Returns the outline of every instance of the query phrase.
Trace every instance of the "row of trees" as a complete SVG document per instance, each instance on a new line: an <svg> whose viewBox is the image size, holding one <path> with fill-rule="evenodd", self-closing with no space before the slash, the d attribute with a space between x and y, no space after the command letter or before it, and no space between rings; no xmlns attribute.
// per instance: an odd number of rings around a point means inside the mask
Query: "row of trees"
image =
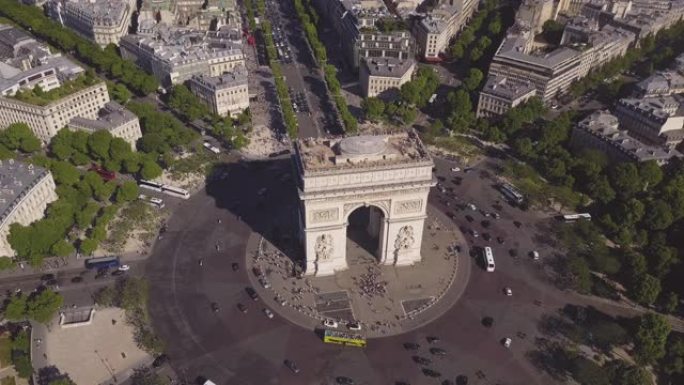
<svg viewBox="0 0 684 385"><path fill-rule="evenodd" d="M10 0L0 0L0 15L5 16L25 29L30 30L33 34L65 52L75 55L79 60L92 66L99 72L104 73L122 83L139 95L145 95L155 91L159 85L155 78L141 70L132 62L121 58L117 51L117 47L112 44L103 49L98 45L61 26L44 15L41 7L29 6Z"/></svg>
<svg viewBox="0 0 684 385"><path fill-rule="evenodd" d="M48 323L54 316L63 303L63 297L58 293L46 289L27 296L20 293L10 298L4 310L4 316L7 320L14 321L22 321L27 319L31 319L41 323Z"/></svg>
<svg viewBox="0 0 684 385"><path fill-rule="evenodd" d="M138 150L149 155L156 159L160 157L168 156L171 150L181 148L187 146L199 137L198 133L188 128L172 114L167 112L159 111L155 105L151 103L141 102L131 102L126 107L138 116L143 133L142 137L138 142Z"/></svg>
<svg viewBox="0 0 684 385"><path fill-rule="evenodd" d="M344 126L347 133L355 133L358 129L358 121L351 113L348 108L346 100L341 93L341 86L337 76L337 69L332 65L326 64L327 58L327 52L325 47L320 40L317 31L317 25L319 21L319 17L312 5L310 0L294 0L295 8L300 21L303 26L310 46L316 59L324 72L324 77L328 88L332 94L336 106Z"/></svg>
<svg viewBox="0 0 684 385"><path fill-rule="evenodd" d="M484 2L483 6L468 23L467 27L463 29L449 47L448 52L450 58L458 60L465 58L467 53L468 60L472 63L478 62L488 50L492 48L494 42L492 39L501 36L504 31L504 26L500 14L496 11L497 5L495 1L490 0Z"/></svg>

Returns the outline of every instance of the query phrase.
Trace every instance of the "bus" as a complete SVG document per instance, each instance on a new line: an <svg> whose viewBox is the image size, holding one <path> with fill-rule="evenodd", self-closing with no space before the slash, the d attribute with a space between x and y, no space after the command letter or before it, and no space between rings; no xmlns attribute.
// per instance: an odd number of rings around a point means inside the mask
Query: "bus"
<svg viewBox="0 0 684 385"><path fill-rule="evenodd" d="M105 257L91 258L86 260L85 263L86 268L91 269L96 269L117 268L120 266L120 262L119 257L115 257L111 256L112 257Z"/></svg>
<svg viewBox="0 0 684 385"><path fill-rule="evenodd" d="M356 334L347 333L339 331L334 330L326 329L324 333L323 342L328 343L337 344L345 346L366 347L366 340L363 336Z"/></svg>
<svg viewBox="0 0 684 385"><path fill-rule="evenodd" d="M580 213L576 214L570 214L559 216L559 218L567 223L576 222L574 221L583 220L587 220L591 221L591 215L588 213Z"/></svg>
<svg viewBox="0 0 684 385"><path fill-rule="evenodd" d="M155 207L159 209L164 208L165 205L162 199L154 197L149 196L144 194L140 194L138 198L140 200L151 205L151 206Z"/></svg>
<svg viewBox="0 0 684 385"><path fill-rule="evenodd" d="M492 250L491 247L488 246L483 248L483 252L482 255L484 264L487 272L494 272L495 270L495 263Z"/></svg>
<svg viewBox="0 0 684 385"><path fill-rule="evenodd" d="M172 196L177 197L184 199L189 199L190 195L188 191L187 190L169 185L162 185L161 189L162 193Z"/></svg>
<svg viewBox="0 0 684 385"><path fill-rule="evenodd" d="M519 204L523 202L524 196L520 193L516 187L507 183L501 184L500 190L504 196L512 202Z"/></svg>
<svg viewBox="0 0 684 385"><path fill-rule="evenodd" d="M163 185L159 183L150 181L142 180L141 179L138 183L139 187L159 192L162 192L162 189Z"/></svg>

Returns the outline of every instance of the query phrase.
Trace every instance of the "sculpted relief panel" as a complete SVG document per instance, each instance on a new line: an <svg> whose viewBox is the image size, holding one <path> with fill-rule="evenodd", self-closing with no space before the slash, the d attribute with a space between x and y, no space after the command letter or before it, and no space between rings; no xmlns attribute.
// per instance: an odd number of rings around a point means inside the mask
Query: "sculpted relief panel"
<svg viewBox="0 0 684 385"><path fill-rule="evenodd" d="M333 244L333 239L332 235L328 234L323 234L318 236L314 247L316 256L316 261L320 261L329 259L332 255L334 249Z"/></svg>
<svg viewBox="0 0 684 385"><path fill-rule="evenodd" d="M316 210L312 211L310 215L310 221L313 223L317 223L337 221L339 218L339 208L333 208L329 209Z"/></svg>
<svg viewBox="0 0 684 385"><path fill-rule="evenodd" d="M394 209L394 214L399 214L416 213L421 212L422 208L422 199L416 199L414 200L409 200L397 202Z"/></svg>
<svg viewBox="0 0 684 385"><path fill-rule="evenodd" d="M403 227L397 232L397 237L394 244L396 253L403 250L411 248L415 242L414 231L413 227L409 225Z"/></svg>

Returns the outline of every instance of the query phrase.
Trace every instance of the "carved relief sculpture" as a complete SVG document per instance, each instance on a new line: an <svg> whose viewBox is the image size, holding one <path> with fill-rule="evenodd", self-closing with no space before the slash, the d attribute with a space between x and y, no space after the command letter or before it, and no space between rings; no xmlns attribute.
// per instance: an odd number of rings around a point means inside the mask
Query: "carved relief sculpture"
<svg viewBox="0 0 684 385"><path fill-rule="evenodd" d="M311 215L311 221L315 223L325 222L329 222L338 220L339 216L339 211L336 207L331 209L326 209L313 211Z"/></svg>
<svg viewBox="0 0 684 385"><path fill-rule="evenodd" d="M414 232L413 227L409 225L410 226L404 226L400 228L397 234L397 237L394 244L396 252L399 252L411 248L415 242Z"/></svg>
<svg viewBox="0 0 684 385"><path fill-rule="evenodd" d="M332 256L333 250L333 239L332 235L328 234L323 234L317 237L315 245L316 261L327 260Z"/></svg>
<svg viewBox="0 0 684 385"><path fill-rule="evenodd" d="M396 214L402 214L420 212L422 208L422 200L419 199L415 200L402 201L398 202L394 210Z"/></svg>

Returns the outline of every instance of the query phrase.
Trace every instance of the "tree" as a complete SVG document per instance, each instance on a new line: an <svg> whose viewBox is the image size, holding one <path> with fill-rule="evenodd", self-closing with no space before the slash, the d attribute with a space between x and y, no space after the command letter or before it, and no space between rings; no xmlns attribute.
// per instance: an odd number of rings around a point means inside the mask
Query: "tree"
<svg viewBox="0 0 684 385"><path fill-rule="evenodd" d="M677 313L679 305L679 297L676 292L669 291L665 296L663 300L663 309L666 313L673 314Z"/></svg>
<svg viewBox="0 0 684 385"><path fill-rule="evenodd" d="M92 253L96 250L98 246L98 242L92 239L88 238L80 241L80 243L79 248L82 253L86 255L92 255Z"/></svg>
<svg viewBox="0 0 684 385"><path fill-rule="evenodd" d="M634 333L635 357L637 362L641 365L648 365L653 363L661 358L665 355L665 347L668 336L671 330L671 326L665 317L659 314L653 313L648 313L640 317L638 324Z"/></svg>
<svg viewBox="0 0 684 385"><path fill-rule="evenodd" d="M648 203L649 208L644 216L643 223L649 230L663 230L669 227L672 223L674 219L669 204L663 200L658 199Z"/></svg>
<svg viewBox="0 0 684 385"><path fill-rule="evenodd" d="M684 339L680 336L671 336L667 346L667 352L661 363L661 365L665 373L669 375L680 374L684 374Z"/></svg>
<svg viewBox="0 0 684 385"><path fill-rule="evenodd" d="M561 41L562 36L564 29L564 25L554 20L548 20L543 24L542 29L542 35L547 42L554 45L559 45Z"/></svg>
<svg viewBox="0 0 684 385"><path fill-rule="evenodd" d="M117 292L113 288L109 286L105 286L99 290L94 294L94 299L97 304L101 306L108 307L114 306L116 303Z"/></svg>
<svg viewBox="0 0 684 385"><path fill-rule="evenodd" d="M117 202L129 202L135 200L138 196L139 190L138 186L135 182L131 181L126 181L117 187L116 194L115 198Z"/></svg>
<svg viewBox="0 0 684 385"><path fill-rule="evenodd" d="M481 58L483 54L482 50L478 47L474 47L470 52L470 58L471 62L476 62Z"/></svg>
<svg viewBox="0 0 684 385"><path fill-rule="evenodd" d="M649 160L651 161L644 162L639 165L639 176L642 181L644 190L654 187L659 184L663 177L663 173L661 167L653 160Z"/></svg>
<svg viewBox="0 0 684 385"><path fill-rule="evenodd" d="M30 359L27 354L21 352L13 356L13 362L15 370L17 371L17 375L22 378L28 379L33 373L33 368Z"/></svg>
<svg viewBox="0 0 684 385"><path fill-rule="evenodd" d="M501 32L502 28L501 20L498 18L493 19L488 26L488 30L491 35L497 35Z"/></svg>
<svg viewBox="0 0 684 385"><path fill-rule="evenodd" d="M586 385L610 385L610 379L607 372L600 366L594 362L583 357L576 357L572 362L570 370L574 379L581 384Z"/></svg>
<svg viewBox="0 0 684 385"><path fill-rule="evenodd" d="M57 311L63 304L63 297L58 293L48 290L43 290L37 295L30 299L27 303L27 312L28 316L38 322L43 323L49 322Z"/></svg>
<svg viewBox="0 0 684 385"><path fill-rule="evenodd" d="M140 171L140 175L143 179L147 180L151 180L156 178L162 175L162 170L160 166L155 162L150 160L144 160L141 167Z"/></svg>
<svg viewBox="0 0 684 385"><path fill-rule="evenodd" d="M603 175L595 180L596 181L591 182L587 188L589 196L597 200L603 204L606 204L615 199L616 193L609 182L607 177Z"/></svg>
<svg viewBox="0 0 684 385"><path fill-rule="evenodd" d="M63 184L72 186L76 184L80 179L80 173L77 168L70 164L65 161L52 161L50 169L55 181L58 185Z"/></svg>
<svg viewBox="0 0 684 385"><path fill-rule="evenodd" d="M641 189L642 183L636 166L631 163L620 163L610 169L609 174L611 185L618 195L624 198L628 198L632 196Z"/></svg>
<svg viewBox="0 0 684 385"><path fill-rule="evenodd" d="M4 256L0 257L0 271L2 271L10 269L14 267L15 266L14 261L12 258Z"/></svg>
<svg viewBox="0 0 684 385"><path fill-rule="evenodd" d="M76 385L70 378L66 377L62 378L56 379L55 380L51 380L48 384L49 385Z"/></svg>
<svg viewBox="0 0 684 385"><path fill-rule="evenodd" d="M40 140L34 135L29 126L25 123L15 123L10 125L0 133L0 143L10 150L16 150L18 149L24 152L32 152L38 150L41 144Z"/></svg>
<svg viewBox="0 0 684 385"><path fill-rule="evenodd" d="M140 367L142 368L135 369L133 374L131 377L132 381L132 385L168 385L168 380L164 377L147 367Z"/></svg>
<svg viewBox="0 0 684 385"><path fill-rule="evenodd" d="M380 118L385 110L385 103L381 100L372 96L371 98L367 98L362 101L361 106L363 110L365 117L370 120L375 121Z"/></svg>
<svg viewBox="0 0 684 385"><path fill-rule="evenodd" d="M471 92L475 91L478 88L484 77L482 71L476 68L471 68L466 79L464 79L463 83L466 89Z"/></svg>
<svg viewBox="0 0 684 385"><path fill-rule="evenodd" d="M645 274L634 282L634 285L631 289L631 294L637 302L645 305L649 305L654 303L661 291L661 285L659 280L655 277L649 274Z"/></svg>
<svg viewBox="0 0 684 385"><path fill-rule="evenodd" d="M61 240L51 246L50 250L52 255L63 257L69 256L75 252L75 249L73 245L65 240Z"/></svg>
<svg viewBox="0 0 684 385"><path fill-rule="evenodd" d="M109 153L109 158L115 160L121 161L129 157L132 152L130 144L123 139L118 137L116 137L111 140L110 144Z"/></svg>
<svg viewBox="0 0 684 385"><path fill-rule="evenodd" d="M576 290L582 293L589 293L591 289L591 272L587 263L585 259L580 257L572 257L568 259L567 265L568 271L572 278Z"/></svg>
<svg viewBox="0 0 684 385"><path fill-rule="evenodd" d="M22 320L26 318L27 299L22 293L11 298L10 301L5 308L4 317L11 321L17 321Z"/></svg>
<svg viewBox="0 0 684 385"><path fill-rule="evenodd" d="M112 140L112 136L109 131L103 130L98 130L91 134L88 140L88 148L90 153L95 159L99 159L105 161L110 158L109 151L110 145Z"/></svg>

